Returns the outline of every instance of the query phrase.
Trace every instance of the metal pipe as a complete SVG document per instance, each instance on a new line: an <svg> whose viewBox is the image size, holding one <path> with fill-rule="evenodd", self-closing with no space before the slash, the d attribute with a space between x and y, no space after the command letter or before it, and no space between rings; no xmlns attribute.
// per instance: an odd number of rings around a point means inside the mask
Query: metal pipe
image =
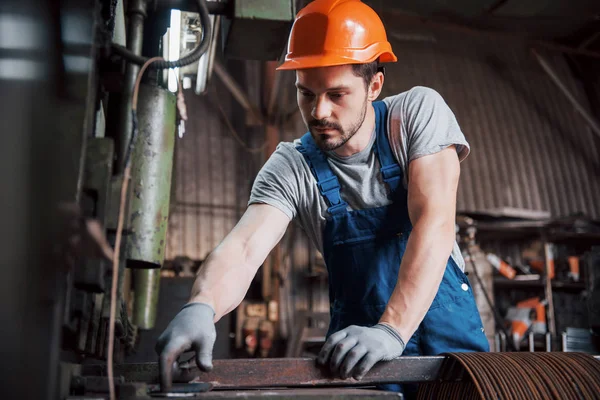
<svg viewBox="0 0 600 400"><path fill-rule="evenodd" d="M277 65L277 62L267 62L265 65L266 70L265 73L265 80L269 79L271 81L268 86L269 86L270 91L264 95L268 95L267 115L271 121L277 120L275 114L276 108L278 104L279 95L281 94L282 76L283 72L277 73L275 69ZM281 112L281 110L279 109L276 111Z"/></svg>
<svg viewBox="0 0 600 400"><path fill-rule="evenodd" d="M534 332L529 332L528 337L528 342L529 352L535 352L535 341Z"/></svg>
<svg viewBox="0 0 600 400"><path fill-rule="evenodd" d="M177 9L183 11L198 12L197 0L156 0L155 5L156 9ZM229 16L233 10L233 0L223 1L219 0L215 1L208 1L206 2L209 14L218 15L224 15Z"/></svg>
<svg viewBox="0 0 600 400"><path fill-rule="evenodd" d="M553 302L552 279L555 271L554 254L554 247L552 243L544 242L545 266L545 293L547 304L547 318L548 330L554 337L556 334L556 326Z"/></svg>
<svg viewBox="0 0 600 400"><path fill-rule="evenodd" d="M160 269L151 269L147 270L133 270L134 290L133 315L132 322L140 329L151 329L155 326L158 301L160 289Z"/></svg>
<svg viewBox="0 0 600 400"><path fill-rule="evenodd" d="M507 344L507 339L506 335L502 330L500 333L499 331L500 339L500 350L501 352L505 352L507 349L507 347L506 342Z"/></svg>
<svg viewBox="0 0 600 400"><path fill-rule="evenodd" d="M261 115L243 90L220 62L216 58L213 65L213 69L216 74L233 96L246 111L249 112L258 123L263 124L263 119Z"/></svg>
<svg viewBox="0 0 600 400"><path fill-rule="evenodd" d="M169 211L175 135L176 109L175 95L164 89L155 86L143 84L140 88L138 111L138 121L139 131L132 156L131 179L132 192L130 218L130 234L127 241L126 267L147 270L134 272L134 306L133 321L140 329L150 329L154 326L158 299L160 272L164 259Z"/></svg>
<svg viewBox="0 0 600 400"><path fill-rule="evenodd" d="M132 127L131 104L134 86L140 67L133 63L127 63L125 75L119 115L118 131L118 135L115 139L116 143L116 154L117 156L115 172L119 174L123 172L125 167L127 149L132 136ZM127 48L138 56L142 54L144 21L147 16L146 4L146 0L130 0L127 12L128 19L127 36Z"/></svg>
<svg viewBox="0 0 600 400"><path fill-rule="evenodd" d="M558 75L551 66L546 59L533 49L532 52L543 69L562 92L586 121L594 133L600 138L600 124L576 98L562 81Z"/></svg>

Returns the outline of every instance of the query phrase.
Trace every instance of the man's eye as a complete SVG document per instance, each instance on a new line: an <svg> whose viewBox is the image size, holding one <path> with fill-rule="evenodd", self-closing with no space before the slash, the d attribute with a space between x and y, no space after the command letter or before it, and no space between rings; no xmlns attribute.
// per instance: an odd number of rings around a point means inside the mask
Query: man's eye
<svg viewBox="0 0 600 400"><path fill-rule="evenodd" d="M301 95L305 97L311 97L314 95L310 92L306 91L300 91Z"/></svg>
<svg viewBox="0 0 600 400"><path fill-rule="evenodd" d="M329 96L336 99L342 98L344 95L344 93L330 93Z"/></svg>

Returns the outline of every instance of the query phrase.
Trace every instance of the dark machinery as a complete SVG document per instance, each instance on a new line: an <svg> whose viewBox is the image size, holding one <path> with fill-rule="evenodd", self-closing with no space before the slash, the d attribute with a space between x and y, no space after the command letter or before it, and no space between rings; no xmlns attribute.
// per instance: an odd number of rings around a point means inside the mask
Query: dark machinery
<svg viewBox="0 0 600 400"><path fill-rule="evenodd" d="M71 392L71 378L80 376L83 363L104 363L110 352L117 364L133 349L138 331L154 327L160 270L165 258L165 236L169 210L174 143L182 115L175 94L168 90L168 68L178 67L183 74L205 72L218 47L227 58L277 60L282 53L295 12L294 1L218 1L120 0L48 1L5 1L0 8L0 85L2 89L2 116L8 137L2 155L5 187L11 188L3 198L5 230L13 236L3 237L3 265L9 269L5 277L2 342L8 345L3 350L7 366L3 371L3 398L65 399ZM163 41L172 9L195 13L195 49L182 48L179 60L153 62L142 78L138 71L149 57L167 57ZM218 28L222 43L212 43ZM117 252L120 256L114 269L112 257ZM122 234L119 249L112 250ZM137 95L137 111L131 110ZM137 90L135 84L138 77L142 80ZM35 385L28 384L33 373Z"/></svg>

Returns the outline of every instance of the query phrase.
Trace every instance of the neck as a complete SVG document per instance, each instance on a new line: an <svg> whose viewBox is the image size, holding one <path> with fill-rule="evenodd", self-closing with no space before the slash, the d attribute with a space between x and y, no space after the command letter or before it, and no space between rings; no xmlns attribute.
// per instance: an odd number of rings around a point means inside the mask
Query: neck
<svg viewBox="0 0 600 400"><path fill-rule="evenodd" d="M361 126L355 134L342 146L334 150L335 154L341 157L347 157L357 153L365 149L369 142L374 129L375 129L375 113L371 102L369 102L364 120Z"/></svg>

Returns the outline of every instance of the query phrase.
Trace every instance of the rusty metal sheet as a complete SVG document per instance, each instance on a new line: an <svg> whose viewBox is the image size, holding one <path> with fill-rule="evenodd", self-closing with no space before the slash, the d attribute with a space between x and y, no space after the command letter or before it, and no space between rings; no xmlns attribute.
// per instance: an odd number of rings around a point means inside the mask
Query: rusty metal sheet
<svg viewBox="0 0 600 400"><path fill-rule="evenodd" d="M402 395L398 393L382 391L383 390L336 388L314 388L312 389L288 389L266 390L259 390L233 391L229 390L208 392L201 395L201 399L262 399L267 397L271 400L289 399L300 400L324 399L331 400L359 399L363 400L374 399L401 399ZM153 400L153 397L148 398Z"/></svg>
<svg viewBox="0 0 600 400"><path fill-rule="evenodd" d="M190 364L189 368L182 368L182 372L173 378L175 382L205 382L213 384L214 388L231 389L277 387L357 386L364 386L387 383L422 382L427 382L450 377L442 377L440 371L446 357L442 356L414 357L409 356L376 365L360 382L352 378L344 380L334 376L325 368L318 366L314 359L302 358L243 359L229 360L215 360L213 370L209 373L200 372L195 366ZM124 364L115 366L115 375L124 377L126 381L133 381L151 383L158 383L158 363L139 363L137 364ZM88 366L84 371L84 375L104 375L106 371L104 366ZM460 377L452 376L452 381Z"/></svg>

